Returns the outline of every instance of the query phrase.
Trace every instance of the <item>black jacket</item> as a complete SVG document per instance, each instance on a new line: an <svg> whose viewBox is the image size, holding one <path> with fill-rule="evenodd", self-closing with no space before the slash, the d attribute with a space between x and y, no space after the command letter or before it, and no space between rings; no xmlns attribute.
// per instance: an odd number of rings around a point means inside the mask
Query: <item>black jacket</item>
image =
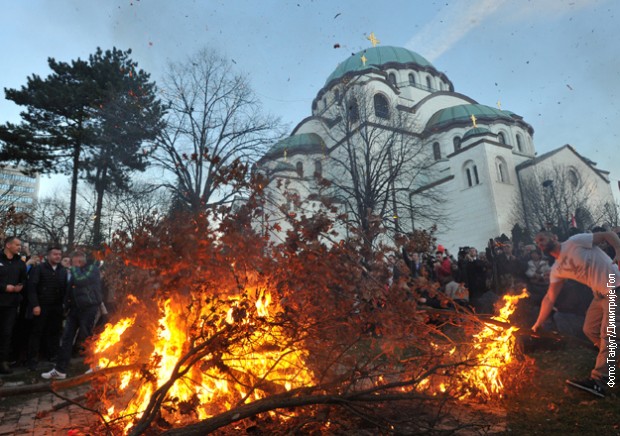
<svg viewBox="0 0 620 436"><path fill-rule="evenodd" d="M19 256L15 256L11 259L8 259L3 249L0 253L0 306L18 306L22 298L21 292L19 293L10 293L6 291L7 285L15 285L21 283L25 285L27 278L27 270L26 265Z"/></svg>
<svg viewBox="0 0 620 436"><path fill-rule="evenodd" d="M103 300L100 273L95 263L81 267L71 267L70 271L69 290L66 301L69 307L78 309L100 305Z"/></svg>
<svg viewBox="0 0 620 436"><path fill-rule="evenodd" d="M67 289L67 270L61 265L57 265L55 271L49 262L46 261L32 268L29 275L28 280L27 294L29 303L31 307L51 305L62 305Z"/></svg>

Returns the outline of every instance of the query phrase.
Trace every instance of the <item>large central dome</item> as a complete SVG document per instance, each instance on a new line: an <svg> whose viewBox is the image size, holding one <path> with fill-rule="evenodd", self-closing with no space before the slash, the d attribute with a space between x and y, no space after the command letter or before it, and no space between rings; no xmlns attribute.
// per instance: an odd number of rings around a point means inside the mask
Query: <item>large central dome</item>
<svg viewBox="0 0 620 436"><path fill-rule="evenodd" d="M393 65L410 66L416 65L425 69L430 67L434 70L434 66L422 56L414 52L404 48L391 46L378 46L363 50L353 55L338 65L332 74L327 78L326 83L327 84L346 75L346 74L375 68L381 69L389 64ZM362 54L366 59L366 63L362 63Z"/></svg>

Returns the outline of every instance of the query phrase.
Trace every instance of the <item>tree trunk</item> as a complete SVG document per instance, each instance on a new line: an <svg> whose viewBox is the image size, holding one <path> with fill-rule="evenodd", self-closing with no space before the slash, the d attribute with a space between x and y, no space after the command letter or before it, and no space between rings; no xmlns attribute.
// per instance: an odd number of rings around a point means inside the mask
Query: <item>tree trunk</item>
<svg viewBox="0 0 620 436"><path fill-rule="evenodd" d="M74 248L76 213L77 191L79 172L79 167L81 148L81 143L78 141L75 145L73 151L73 163L71 185L70 203L68 231L68 248L70 252Z"/></svg>
<svg viewBox="0 0 620 436"><path fill-rule="evenodd" d="M98 249L102 242L101 225L101 218L104 194L107 186L107 166L100 169L100 172L95 183L95 188L97 196L95 213L95 217L93 227L93 245Z"/></svg>

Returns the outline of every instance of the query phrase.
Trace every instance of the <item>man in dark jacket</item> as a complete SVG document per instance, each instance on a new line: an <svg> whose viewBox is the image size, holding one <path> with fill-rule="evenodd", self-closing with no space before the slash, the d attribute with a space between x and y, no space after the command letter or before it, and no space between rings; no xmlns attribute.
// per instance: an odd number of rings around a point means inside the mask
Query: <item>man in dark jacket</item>
<svg viewBox="0 0 620 436"><path fill-rule="evenodd" d="M4 242L4 248L0 255L0 374L9 374L12 372L9 366L8 360L10 349L10 345L13 328L16 320L19 304L22 298L21 292L27 278L27 272L25 263L20 259L21 241L15 237L8 237Z"/></svg>
<svg viewBox="0 0 620 436"><path fill-rule="evenodd" d="M45 379L65 379L71 356L75 335L79 328L78 341L82 341L92 335L96 317L102 301L101 279L98 266L94 263L87 265L85 252L76 251L71 256L72 265L69 275L69 290L65 299L65 304L69 311L63 333L59 352L55 369L40 375Z"/></svg>
<svg viewBox="0 0 620 436"><path fill-rule="evenodd" d="M32 326L28 343L28 359L27 364L30 370L36 370L42 338L49 357L55 358L58 352L62 330L63 312L63 303L67 289L67 270L59 264L62 257L62 252L60 247L53 246L47 250L46 261L32 268L29 276L27 290L29 305L28 309L32 318Z"/></svg>

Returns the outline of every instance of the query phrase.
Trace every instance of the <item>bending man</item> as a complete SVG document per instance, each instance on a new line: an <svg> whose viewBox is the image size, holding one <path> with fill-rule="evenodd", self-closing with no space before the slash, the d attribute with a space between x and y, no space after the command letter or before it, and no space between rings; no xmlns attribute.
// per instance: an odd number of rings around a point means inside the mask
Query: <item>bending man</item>
<svg viewBox="0 0 620 436"><path fill-rule="evenodd" d="M613 386L613 380L609 380L609 349L610 339L608 330L610 302L614 302L620 278L617 262L620 257L620 239L614 232L606 232L590 234L576 234L563 243L558 243L557 236L549 232L539 232L535 238L535 242L542 251L556 259L550 273L550 283L546 294L542 301L539 316L531 330L537 331L549 316L566 279L571 279L586 285L592 289L594 297L586 315L583 329L585 334L599 349L595 365L589 378L582 380L566 380L569 385L585 390L600 397L605 397L606 385ZM615 262L596 245L608 242L616 251Z"/></svg>

